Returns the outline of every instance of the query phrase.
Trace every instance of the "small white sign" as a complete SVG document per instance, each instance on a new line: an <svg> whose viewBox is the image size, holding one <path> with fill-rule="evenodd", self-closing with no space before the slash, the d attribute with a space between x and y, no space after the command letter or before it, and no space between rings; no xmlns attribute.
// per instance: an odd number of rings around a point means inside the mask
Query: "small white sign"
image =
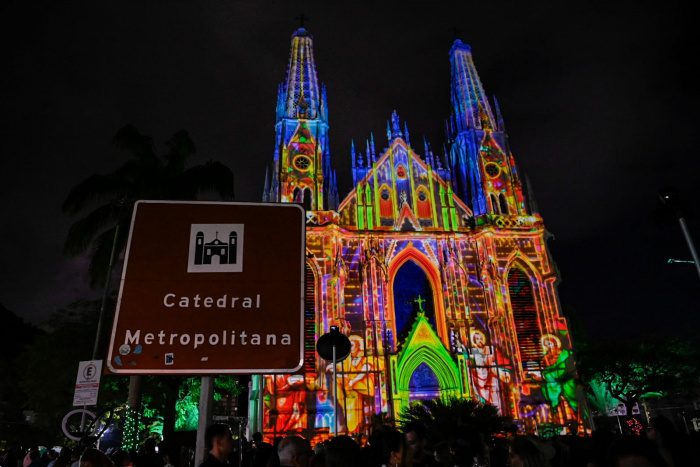
<svg viewBox="0 0 700 467"><path fill-rule="evenodd" d="M92 360L90 361L84 361L80 362L76 379L75 389L73 402L73 406L83 406L96 405L97 403L100 380L102 369L102 360Z"/></svg>

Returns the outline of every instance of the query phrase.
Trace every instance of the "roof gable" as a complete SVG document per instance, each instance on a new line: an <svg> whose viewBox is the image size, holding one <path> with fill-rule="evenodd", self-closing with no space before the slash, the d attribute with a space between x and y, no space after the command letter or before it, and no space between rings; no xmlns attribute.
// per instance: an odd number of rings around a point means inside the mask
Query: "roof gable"
<svg viewBox="0 0 700 467"><path fill-rule="evenodd" d="M338 209L342 225L350 229L402 231L408 230L423 231L453 231L468 227L472 213L465 203L454 194L450 183L444 180L431 165L427 164L401 137L397 137L371 166L340 205Z"/></svg>

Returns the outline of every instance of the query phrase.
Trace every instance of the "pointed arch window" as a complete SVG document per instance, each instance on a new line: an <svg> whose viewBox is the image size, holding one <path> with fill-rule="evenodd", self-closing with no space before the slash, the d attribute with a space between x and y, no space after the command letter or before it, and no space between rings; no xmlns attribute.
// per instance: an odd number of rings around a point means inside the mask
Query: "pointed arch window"
<svg viewBox="0 0 700 467"><path fill-rule="evenodd" d="M539 326L532 282L526 273L520 267L513 267L509 272L507 281L514 326L517 339L517 346L523 371L539 371L542 357L541 338L541 331Z"/></svg>
<svg viewBox="0 0 700 467"><path fill-rule="evenodd" d="M315 289L315 277L312 269L308 263L305 265L304 302L304 369L306 373L313 373L315 370L315 344L316 339L315 332L315 306L316 302Z"/></svg>
<svg viewBox="0 0 700 467"><path fill-rule="evenodd" d="M387 185L383 185L380 189L380 213L381 217L391 218L393 215L393 207L391 193L390 189Z"/></svg>
<svg viewBox="0 0 700 467"><path fill-rule="evenodd" d="M509 215L509 210L507 201L505 196L502 192L499 196L500 208L501 214L505 215Z"/></svg>
<svg viewBox="0 0 700 467"><path fill-rule="evenodd" d="M431 207L429 193L425 187L421 186L417 191L417 213L420 218L431 218Z"/></svg>
<svg viewBox="0 0 700 467"><path fill-rule="evenodd" d="M498 200L494 194L490 194L489 198L490 198L492 210L494 214L500 214L500 212Z"/></svg>
<svg viewBox="0 0 700 467"><path fill-rule="evenodd" d="M312 193L311 189L307 188L306 187L303 191L303 195L302 204L305 210L307 211L311 211L312 209Z"/></svg>

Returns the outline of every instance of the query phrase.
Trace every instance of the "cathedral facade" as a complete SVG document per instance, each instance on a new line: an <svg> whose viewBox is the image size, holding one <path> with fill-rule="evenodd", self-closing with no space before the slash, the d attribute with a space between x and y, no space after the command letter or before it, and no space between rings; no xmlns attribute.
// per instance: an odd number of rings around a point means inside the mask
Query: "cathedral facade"
<svg viewBox="0 0 700 467"><path fill-rule="evenodd" d="M494 405L502 415L513 418L523 431L533 433L552 426L556 430L581 430L585 421L582 397L576 385L570 338L556 292L557 272L547 248L544 223L532 204L510 148L498 103L487 98L474 64L470 47L457 39L450 51L452 112L446 124L447 144L439 155L426 140L421 141L420 153L395 111L387 123L385 148L379 150L372 133L361 147L351 144L353 190L340 200L330 158L327 92L317 79L311 35L302 27L293 34L286 79L278 88L274 157L265 179L263 201L301 203L307 210L304 343L304 367L298 374L254 376L251 385L248 427L269 439L294 432L317 441L333 434L333 409L338 406L338 433L354 435L366 433L374 416L381 413L394 420L412 401L441 397L469 398ZM331 365L315 353L315 341L335 325L351 339L351 355L337 366L337 400L333 400Z"/></svg>

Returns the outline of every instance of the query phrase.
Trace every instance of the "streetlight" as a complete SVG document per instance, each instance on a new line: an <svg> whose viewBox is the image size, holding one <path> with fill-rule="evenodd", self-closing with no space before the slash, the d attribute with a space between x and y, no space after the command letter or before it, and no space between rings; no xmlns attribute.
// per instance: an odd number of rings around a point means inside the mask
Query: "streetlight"
<svg viewBox="0 0 700 467"><path fill-rule="evenodd" d="M682 264L695 264L695 261L689 260L682 260L671 258L670 257L667 261L667 264L681 263Z"/></svg>
<svg viewBox="0 0 700 467"><path fill-rule="evenodd" d="M677 218L689 249L699 276L700 278L700 259L696 250L689 230L680 208L679 208L675 193L670 190L665 190L659 193L659 198L664 205L670 208ZM674 260L674 262L681 262L678 260Z"/></svg>

